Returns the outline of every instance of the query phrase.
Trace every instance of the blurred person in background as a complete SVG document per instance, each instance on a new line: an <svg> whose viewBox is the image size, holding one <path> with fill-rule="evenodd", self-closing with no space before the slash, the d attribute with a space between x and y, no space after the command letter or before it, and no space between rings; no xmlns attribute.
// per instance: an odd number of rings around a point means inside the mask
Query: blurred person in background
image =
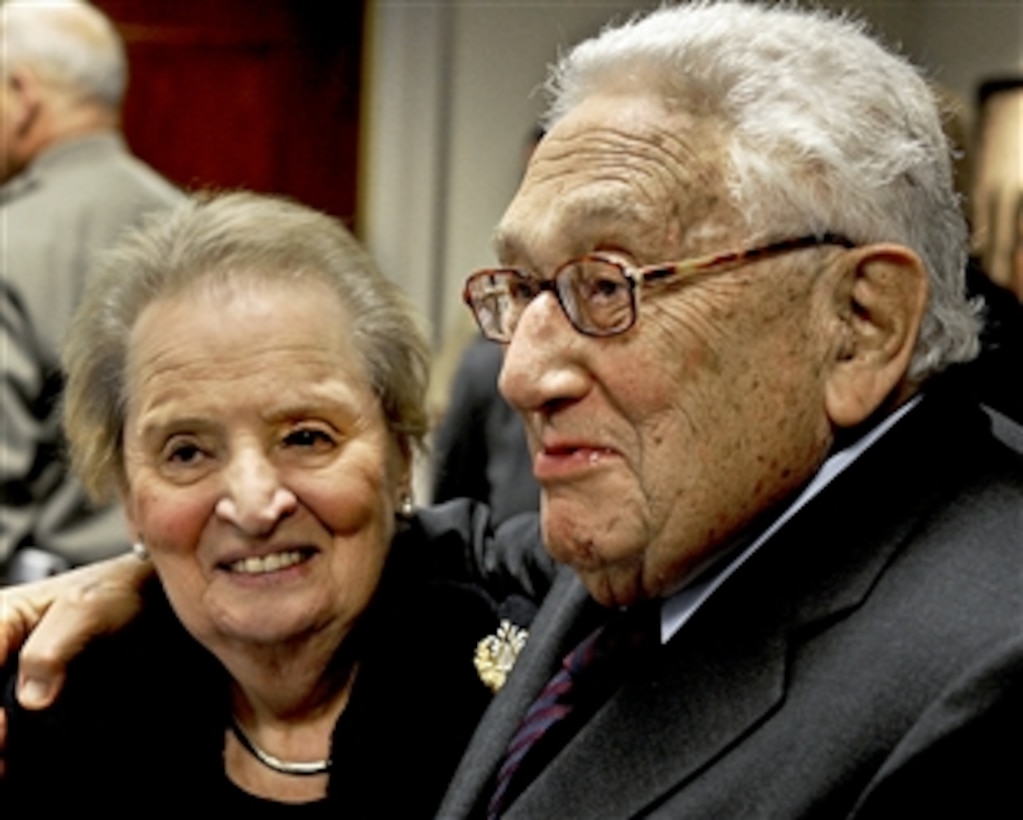
<svg viewBox="0 0 1023 820"><path fill-rule="evenodd" d="M74 0L5 0L0 7L0 41L4 46L0 72L0 220L3 230L0 275L22 305L36 342L31 347L44 390L30 398L15 396L29 412L0 420L5 427L0 445L14 450L0 453L4 466L0 497L0 577L12 583L106 556L128 548L122 513L116 506L94 507L68 472L57 409L61 388L59 356L68 322L84 288L93 257L148 212L176 204L184 194L130 153L120 130L121 110L129 75L124 43L109 19L91 4ZM5 387L20 376L6 371L12 362L3 359Z"/></svg>
<svg viewBox="0 0 1023 820"><path fill-rule="evenodd" d="M993 281L1014 293L1019 301L1023 301L1023 76L992 78L980 85L977 95L973 183L971 193L974 250L982 267Z"/></svg>
<svg viewBox="0 0 1023 820"><path fill-rule="evenodd" d="M434 435L432 451L432 497L435 504L461 497L477 499L491 508L495 522L503 521L519 513L538 510L540 489L532 473L532 463L521 418L498 391L498 379L503 359L503 348L478 335L462 353L451 385L449 400Z"/></svg>
<svg viewBox="0 0 1023 820"><path fill-rule="evenodd" d="M467 344L452 340L460 352L444 401L440 403L441 418L434 432L431 456L431 490L434 504L464 496L488 504L495 522L501 522L519 513L538 510L540 489L532 473L532 463L521 418L499 392L498 379L503 359L503 348L494 344L475 331ZM538 125L529 131L523 146L522 166L524 170L544 134L544 129ZM444 350L440 359L455 355L449 350Z"/></svg>
<svg viewBox="0 0 1023 820"><path fill-rule="evenodd" d="M956 187L970 217L971 254L968 259L965 282L968 296L983 299L983 323L978 357L968 365L965 385L975 391L980 401L1019 422L1023 422L1023 390L1019 389L1023 367L1023 303L1011 287L1013 250L1023 242L1023 236L1012 234L1012 212L1023 208L1023 178L1020 166L1023 161L1023 108L1008 117L1014 91L1023 101L1023 80L1005 78L983 82L978 89L974 128L970 128L968 105L940 84L933 87L942 110L944 127L954 150Z"/></svg>
<svg viewBox="0 0 1023 820"><path fill-rule="evenodd" d="M982 337L982 351L975 368L983 401L1019 421L1023 421L1023 76L1008 76L988 80L980 84L977 94L974 143L971 149L972 181L969 194L973 250L967 285L983 296L987 304L986 323Z"/></svg>

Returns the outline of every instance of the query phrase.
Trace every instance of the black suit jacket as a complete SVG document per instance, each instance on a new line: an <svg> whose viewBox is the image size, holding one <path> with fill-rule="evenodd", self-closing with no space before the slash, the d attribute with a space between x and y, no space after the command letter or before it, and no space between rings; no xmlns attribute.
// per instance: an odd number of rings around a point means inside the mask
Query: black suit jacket
<svg viewBox="0 0 1023 820"><path fill-rule="evenodd" d="M1023 753L1023 465L1020 452L992 435L989 415L942 393L928 397L799 512L718 590L642 671L626 681L510 806L507 818L755 818L931 816L1020 817L1023 794L1018 775ZM573 628L590 603L574 574L564 570L538 613L526 648L506 686L483 717L439 812L444 819L478 815L488 798L490 779L518 720L571 644ZM999 429L1019 441L1020 429L1000 418Z"/></svg>

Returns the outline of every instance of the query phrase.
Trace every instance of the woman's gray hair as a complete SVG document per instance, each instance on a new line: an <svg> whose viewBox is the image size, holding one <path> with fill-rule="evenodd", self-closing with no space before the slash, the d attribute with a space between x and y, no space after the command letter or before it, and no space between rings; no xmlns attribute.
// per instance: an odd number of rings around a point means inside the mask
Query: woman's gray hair
<svg viewBox="0 0 1023 820"><path fill-rule="evenodd" d="M365 372L380 401L391 432L404 449L421 444L428 429L425 395L428 381L429 346L415 313L402 291L379 272L369 255L336 219L283 199L241 192L196 196L169 212L153 214L104 255L70 326L64 357L66 375L64 418L71 450L72 466L92 495L105 499L124 479L122 434L128 399L125 373L132 330L145 307L199 284L207 286L239 281L284 281L299 289L307 281L323 282L338 294Z"/></svg>
<svg viewBox="0 0 1023 820"><path fill-rule="evenodd" d="M920 255L931 279L931 296L908 376L919 381L955 362L971 360L978 352L979 306L966 299L964 282L969 233L954 186L951 153L933 91L916 68L869 37L860 22L819 11L795 10L790 5L737 2L695 2L662 8L608 29L568 53L552 68L547 87L552 97L545 124L551 125L592 94L611 89L656 92L671 106L681 106L723 124L731 166L724 171L733 202L756 239L830 233L843 234L858 243L895 242Z"/></svg>
<svg viewBox="0 0 1023 820"><path fill-rule="evenodd" d="M96 101L113 110L120 110L128 82L128 64L124 43L111 21L100 11L89 3L71 0L6 0L0 8L0 41L4 43L6 65L13 67L29 67L45 78L60 84L68 96Z"/></svg>

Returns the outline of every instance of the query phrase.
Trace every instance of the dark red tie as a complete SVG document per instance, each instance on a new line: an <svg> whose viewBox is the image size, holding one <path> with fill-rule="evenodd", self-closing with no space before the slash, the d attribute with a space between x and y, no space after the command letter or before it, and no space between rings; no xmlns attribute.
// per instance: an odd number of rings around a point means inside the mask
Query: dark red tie
<svg viewBox="0 0 1023 820"><path fill-rule="evenodd" d="M560 667L528 709L509 743L495 780L495 787L488 806L487 820L493 820L501 815L515 793L510 787L527 756L555 726L564 727L566 719L585 701L591 701L600 693L607 695L633 666L629 658L635 659L640 651L656 643L659 608L644 606L620 612L589 634L565 656ZM548 760L555 750L548 749Z"/></svg>

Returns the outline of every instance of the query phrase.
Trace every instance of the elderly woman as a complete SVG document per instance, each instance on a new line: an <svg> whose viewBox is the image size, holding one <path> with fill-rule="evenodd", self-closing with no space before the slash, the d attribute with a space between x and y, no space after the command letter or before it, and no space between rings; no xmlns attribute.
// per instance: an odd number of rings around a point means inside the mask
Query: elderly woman
<svg viewBox="0 0 1023 820"><path fill-rule="evenodd" d="M198 805L262 810L292 803L329 810L331 816L414 817L430 814L490 693L472 666L476 644L496 626L494 606L474 587L430 581L423 526L397 523L411 516L411 454L426 430L427 347L405 302L345 230L328 217L283 201L238 193L188 203L128 238L107 259L74 321L67 353L66 425L75 467L95 496L120 495L137 549L149 554L170 606L148 607L143 619L87 657L52 716L22 712L9 699L8 806L30 801L35 812L67 805L138 809L147 799L170 809Z"/></svg>

